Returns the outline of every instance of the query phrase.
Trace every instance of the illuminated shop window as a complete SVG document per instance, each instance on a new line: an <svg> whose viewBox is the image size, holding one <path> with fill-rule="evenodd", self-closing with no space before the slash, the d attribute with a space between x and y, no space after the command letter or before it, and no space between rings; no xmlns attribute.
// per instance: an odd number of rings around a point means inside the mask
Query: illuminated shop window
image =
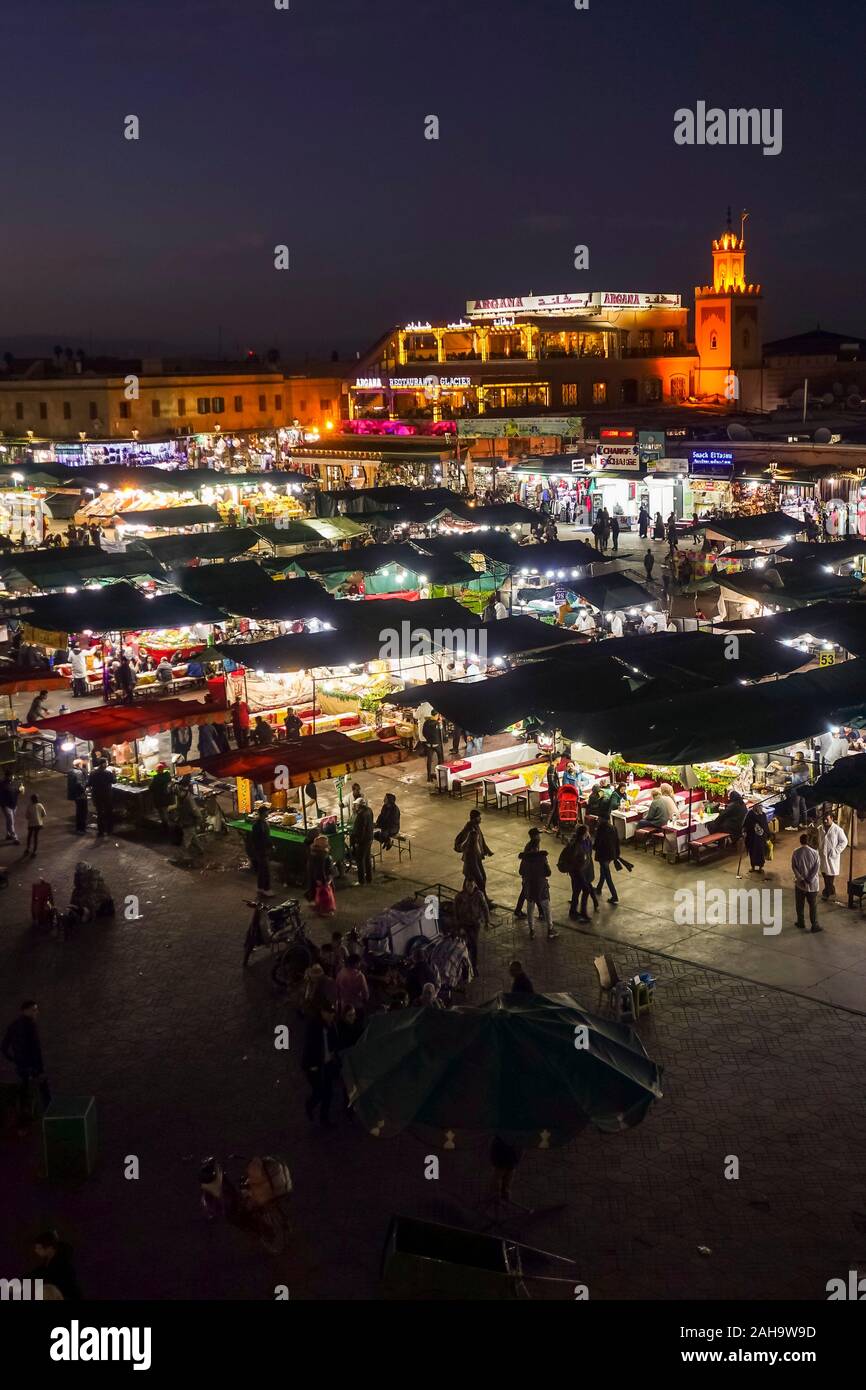
<svg viewBox="0 0 866 1390"><path fill-rule="evenodd" d="M593 404L605 404L607 401L607 383L603 381L592 382L592 396Z"/></svg>
<svg viewBox="0 0 866 1390"><path fill-rule="evenodd" d="M562 387L562 405L578 405L580 400L579 387L579 383L565 383Z"/></svg>

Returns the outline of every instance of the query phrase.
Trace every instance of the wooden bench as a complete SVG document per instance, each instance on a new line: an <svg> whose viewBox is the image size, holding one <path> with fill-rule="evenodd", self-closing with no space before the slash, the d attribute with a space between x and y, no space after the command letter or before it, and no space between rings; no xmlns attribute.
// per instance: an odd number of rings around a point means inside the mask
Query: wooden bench
<svg viewBox="0 0 866 1390"><path fill-rule="evenodd" d="M708 858L717 853L721 853L723 849L731 847L731 838L726 832L714 832L700 839L691 841L689 847L689 854L696 864L701 865Z"/></svg>
<svg viewBox="0 0 866 1390"><path fill-rule="evenodd" d="M664 845L665 831L663 827L637 827L632 838L636 846L640 844L644 845L645 852L649 851L650 842L653 846L653 854L655 855L660 843Z"/></svg>

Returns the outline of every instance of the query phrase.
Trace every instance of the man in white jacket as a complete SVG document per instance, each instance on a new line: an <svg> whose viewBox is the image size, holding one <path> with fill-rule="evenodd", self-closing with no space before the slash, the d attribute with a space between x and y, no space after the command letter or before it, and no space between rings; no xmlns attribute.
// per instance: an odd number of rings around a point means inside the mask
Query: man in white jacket
<svg viewBox="0 0 866 1390"><path fill-rule="evenodd" d="M824 880L823 900L827 900L835 896L835 879L841 870L841 857L848 845L847 837L841 827L835 822L831 813L827 812L823 817L819 832L819 851L820 867Z"/></svg>

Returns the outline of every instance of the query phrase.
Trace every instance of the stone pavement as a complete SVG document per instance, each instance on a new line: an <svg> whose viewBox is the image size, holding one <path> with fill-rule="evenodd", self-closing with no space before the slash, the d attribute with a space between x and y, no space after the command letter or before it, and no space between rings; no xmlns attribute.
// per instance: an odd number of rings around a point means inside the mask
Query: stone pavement
<svg viewBox="0 0 866 1390"><path fill-rule="evenodd" d="M273 1027L288 1022L294 1047L302 1039L297 1019L272 989L264 952L243 973L240 962L251 877L231 836L217 845L202 872L180 868L154 830L151 837L87 841L87 856L102 866L117 898L137 894L143 917L87 927L67 943L36 936L28 925L29 886L36 870L12 848L0 851L12 883L0 898L0 1007L4 1024L29 993L40 998L44 1048L55 1093L97 1095L101 1155L94 1175L78 1188L49 1187L40 1176L38 1138L0 1140L8 1219L0 1232L0 1272L11 1277L29 1266L28 1243L41 1225L57 1223L76 1248L79 1271L89 1297L261 1299L286 1282L294 1298L374 1298L388 1217L395 1211L480 1228L489 1176L484 1145L442 1154L439 1182L423 1179L426 1148L409 1136L379 1143L345 1120L330 1132L307 1124L297 1052L275 1052ZM623 907L604 907L584 933L560 922L560 939L528 941L524 925L510 923L482 940L481 971L466 1000L484 1000L505 986L508 960L519 955L538 990L571 990L592 1009L597 1002L593 955L609 949L623 974L647 966L659 979L656 1010L639 1025L647 1051L664 1067L664 1095L639 1128L618 1137L588 1132L561 1150L525 1154L514 1195L538 1213L508 1221L505 1232L576 1261L575 1282L587 1283L592 1298L823 1298L826 1281L866 1262L866 1177L863 1172L865 1031L861 1015L827 1003L819 992L835 975L866 983L866 963L858 970L859 917L836 908L826 913L824 935L760 937L760 928L685 929L671 924L673 886L694 882L695 870L669 867L637 852L635 873L621 882ZM458 884L452 841L470 806L428 794L419 761L361 778L375 805L382 791L396 786L414 853L369 887L340 890L337 925L348 927L411 890L437 881ZM197 1162L203 1154L247 1156L258 1151L283 1154L294 1173L294 1233L289 1254L272 1259L234 1230L204 1223L197 1205ZM73 833L60 779L47 773L37 780L51 815L38 860L65 900L82 843ZM508 904L516 897L516 853L527 828L512 815L486 814L493 895ZM565 887L554 870L554 915L562 917ZM707 880L734 883L732 866L703 872ZM124 1158L139 1157L141 1178L124 1180ZM723 1177L729 1155L739 1159L739 1180ZM314 927L322 940L332 923Z"/></svg>

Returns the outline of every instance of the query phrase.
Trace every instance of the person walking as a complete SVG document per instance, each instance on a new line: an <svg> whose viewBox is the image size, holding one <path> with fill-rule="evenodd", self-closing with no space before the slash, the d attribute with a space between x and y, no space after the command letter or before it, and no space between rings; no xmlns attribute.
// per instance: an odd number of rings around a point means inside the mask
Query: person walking
<svg viewBox="0 0 866 1390"><path fill-rule="evenodd" d="M620 531L620 524L618 516L615 514L611 517L610 526L611 545L614 552L618 552L618 542Z"/></svg>
<svg viewBox="0 0 866 1390"><path fill-rule="evenodd" d="M372 812L365 798L361 797L352 824L350 835L350 847L357 868L359 884L372 883L373 876L372 847L374 836L374 824Z"/></svg>
<svg viewBox="0 0 866 1390"><path fill-rule="evenodd" d="M434 713L426 718L422 726L422 739L425 745L427 782L436 782L436 768L444 761L442 725L438 715Z"/></svg>
<svg viewBox="0 0 866 1390"><path fill-rule="evenodd" d="M481 930L490 928L490 914L488 902L473 879L465 879L461 890L456 894L454 902L454 912L456 924L465 938L473 970L476 974L478 970L478 943Z"/></svg>
<svg viewBox="0 0 866 1390"><path fill-rule="evenodd" d="M83 764L80 760L75 760L67 773L67 800L73 802L75 814L75 833L80 834L86 833L88 809L87 779Z"/></svg>
<svg viewBox="0 0 866 1390"><path fill-rule="evenodd" d="M470 812L468 821L455 839L454 850L462 855L464 879L472 879L486 896L486 873L483 861L488 857L492 857L493 852L488 847L481 829L481 813L477 808Z"/></svg>
<svg viewBox="0 0 866 1390"><path fill-rule="evenodd" d="M25 855L30 854L35 857L37 850L40 830L45 823L47 816L45 807L39 800L38 795L34 793L30 798L26 811L27 833L25 851Z"/></svg>
<svg viewBox="0 0 866 1390"><path fill-rule="evenodd" d="M322 1127L331 1127L330 1112L334 1085L339 1075L338 1041L333 1007L323 1007L309 1023L306 1030L302 1055L302 1067L310 1086L310 1095L305 1103L305 1110L309 1120L313 1122L317 1109Z"/></svg>
<svg viewBox="0 0 866 1390"><path fill-rule="evenodd" d="M650 516L645 504L641 503L638 516L639 536L641 540L646 540L648 533L650 521Z"/></svg>
<svg viewBox="0 0 866 1390"><path fill-rule="evenodd" d="M112 790L116 775L109 769L105 759L99 759L88 780L88 785L95 809L97 822L97 837L102 838L113 833L113 813Z"/></svg>
<svg viewBox="0 0 866 1390"><path fill-rule="evenodd" d="M742 832L750 860L750 873L764 873L764 866L767 856L767 849L770 839L769 824L763 808L758 804L748 809L743 823Z"/></svg>
<svg viewBox="0 0 866 1390"><path fill-rule="evenodd" d="M269 860L271 837L267 806L259 806L249 834L249 856L257 877L257 889L262 896L272 896Z"/></svg>
<svg viewBox="0 0 866 1390"><path fill-rule="evenodd" d="M791 861L795 884L796 924L798 928L805 930L804 909L808 903L811 932L819 932L823 929L818 925L817 914L817 907L819 884L819 870L820 860L818 852L808 843L808 835L801 834L799 848L794 851Z"/></svg>
<svg viewBox="0 0 866 1390"><path fill-rule="evenodd" d="M835 879L841 870L841 857L848 845L848 839L843 829L835 820L831 812L827 811L823 816L818 832L818 849L820 864L820 869L824 879L824 887L821 897L826 901L834 897L836 889Z"/></svg>
<svg viewBox="0 0 866 1390"><path fill-rule="evenodd" d="M586 826L580 822L575 828L574 834L562 850L557 865L560 871L569 875L571 886L571 897L568 917L579 920L590 921L587 908L590 897L593 902L594 910L598 910L598 897L594 888L594 875L592 855L592 841Z"/></svg>
<svg viewBox="0 0 866 1390"><path fill-rule="evenodd" d="M545 775L549 797L549 810L545 828L551 831L559 822L559 813L558 806L560 779L556 760L553 756L549 761Z"/></svg>
<svg viewBox="0 0 866 1390"><path fill-rule="evenodd" d="M136 675L126 654L122 653L120 657L116 677L117 687L121 694L123 703L128 704L133 703L136 683Z"/></svg>
<svg viewBox="0 0 866 1390"><path fill-rule="evenodd" d="M308 898L313 901L317 913L322 916L331 916L336 910L336 900L333 885L335 874L335 865L330 853L330 845L327 835L320 834L312 841L308 865Z"/></svg>
<svg viewBox="0 0 866 1390"><path fill-rule="evenodd" d="M645 571L645 580L648 585L651 581L655 562L652 550L648 546L643 558L643 563Z"/></svg>
<svg viewBox="0 0 866 1390"><path fill-rule="evenodd" d="M51 1101L51 1093L46 1077L38 1025L39 1008L36 999L24 999L18 1015L7 1028L0 1044L0 1053L15 1069L19 1082L19 1128L25 1131L33 1117L33 1090L38 1089L44 1110Z"/></svg>
<svg viewBox="0 0 866 1390"><path fill-rule="evenodd" d="M21 788L18 782L17 776L13 776L12 770L7 769L0 780L0 807L3 811L6 832L5 837L6 841L16 844L20 843L16 830L15 815Z"/></svg>
<svg viewBox="0 0 866 1390"><path fill-rule="evenodd" d="M528 929L530 938L534 938L535 912L539 912L546 927L548 940L554 940L558 935L552 928L549 885L550 870L547 851L540 848L540 831L534 826L529 832L529 846L519 854L519 869L526 900Z"/></svg>
<svg viewBox="0 0 866 1390"><path fill-rule="evenodd" d="M609 901L612 905L617 905L619 900L616 888L611 873L611 864L616 864L620 855L620 846L618 834L607 810L602 810L599 816L595 834L594 847L594 857L599 866L599 889L606 884L610 894Z"/></svg>
<svg viewBox="0 0 866 1390"><path fill-rule="evenodd" d="M663 520L660 512L656 512L653 525L653 541L663 541L665 536L665 529Z"/></svg>

